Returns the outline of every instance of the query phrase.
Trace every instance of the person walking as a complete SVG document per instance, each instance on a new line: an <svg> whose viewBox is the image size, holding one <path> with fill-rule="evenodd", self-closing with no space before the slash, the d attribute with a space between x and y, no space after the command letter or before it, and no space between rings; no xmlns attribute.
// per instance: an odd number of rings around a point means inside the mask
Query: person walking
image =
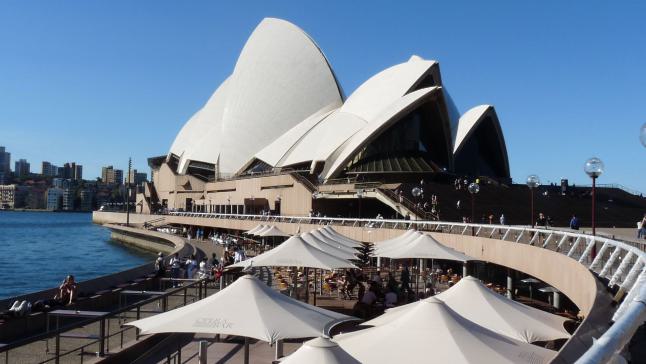
<svg viewBox="0 0 646 364"><path fill-rule="evenodd" d="M157 258L155 262L155 272L157 277L162 277L164 276L165 270L164 257L162 252L159 252Z"/></svg>
<svg viewBox="0 0 646 364"><path fill-rule="evenodd" d="M170 261L171 271L171 275L173 286L173 287L177 287L178 285L177 281L175 280L179 278L180 272L181 262L178 253L175 253L173 257Z"/></svg>
<svg viewBox="0 0 646 364"><path fill-rule="evenodd" d="M197 267L197 262L194 254L189 257L186 262L186 277L187 279L191 279L194 277L195 271Z"/></svg>
<svg viewBox="0 0 646 364"><path fill-rule="evenodd" d="M579 230L580 226L580 223L576 215L572 215L572 217L569 224L570 229L575 230Z"/></svg>
<svg viewBox="0 0 646 364"><path fill-rule="evenodd" d="M504 214L501 214L499 219L500 225L507 225L506 218Z"/></svg>
<svg viewBox="0 0 646 364"><path fill-rule="evenodd" d="M644 216L642 220L641 221L641 226L639 230L641 236L638 236L638 238L646 238L646 214L644 214Z"/></svg>

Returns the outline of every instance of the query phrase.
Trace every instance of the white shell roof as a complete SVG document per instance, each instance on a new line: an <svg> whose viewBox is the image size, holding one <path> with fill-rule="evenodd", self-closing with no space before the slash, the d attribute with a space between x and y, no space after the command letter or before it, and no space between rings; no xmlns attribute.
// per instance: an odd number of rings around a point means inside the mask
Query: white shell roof
<svg viewBox="0 0 646 364"><path fill-rule="evenodd" d="M234 70L226 83L226 92L217 91L207 105L218 104L208 118L200 117L183 128L171 148L171 153L182 156L180 172L185 170L186 162L190 160L212 163L219 162L219 171L226 173L237 172L259 151L312 114L330 105L337 106L342 102L341 92L334 75L324 55L307 34L293 24L279 19L267 18L262 21L254 31L243 48Z"/></svg>
<svg viewBox="0 0 646 364"><path fill-rule="evenodd" d="M486 113L493 108L491 105L479 105L469 110L460 117L453 145L453 154L457 153L461 148L469 135L473 132L478 124L483 120Z"/></svg>
<svg viewBox="0 0 646 364"><path fill-rule="evenodd" d="M437 62L424 60L418 57L413 57L408 61L391 67L377 74L366 81L355 91L348 97L340 111L354 114L366 120L371 120L380 114L381 110L386 106L391 104L406 94L430 69Z"/></svg>
<svg viewBox="0 0 646 364"><path fill-rule="evenodd" d="M256 154L257 158L273 166L282 166L287 164L280 162L287 157L306 135L337 108L340 106L340 103L335 103L327 106L313 114L281 136L272 143Z"/></svg>
<svg viewBox="0 0 646 364"><path fill-rule="evenodd" d="M398 99L386 108L369 124L351 137L345 145L334 153L327 162L323 173L325 180L334 177L339 170L344 168L350 158L362 147L392 124L400 119L398 116L423 102L427 97L440 90L440 87L431 87L418 90Z"/></svg>
<svg viewBox="0 0 646 364"><path fill-rule="evenodd" d="M319 112L309 117L269 145L256 155L257 158L275 167L283 167L313 161L329 161L332 155L347 143L353 136L366 128L374 131L373 122L377 128L389 120L383 119L384 115L393 113L393 105L400 105L399 103L416 84L426 76L437 62L424 60L414 55L409 61L391 67L375 75L360 86L345 102L341 107L327 115Z"/></svg>
<svg viewBox="0 0 646 364"><path fill-rule="evenodd" d="M187 135L180 137L179 134L175 142L179 142L182 148L181 153L177 153L171 148L171 152L181 157L178 168L178 172L185 173L189 161L193 160L214 163L218 160L220 148L220 138L222 114L226 104L227 86L230 80L228 79L223 82L209 99L203 108L197 114L196 126L192 127L187 124L186 128L188 127L192 129Z"/></svg>

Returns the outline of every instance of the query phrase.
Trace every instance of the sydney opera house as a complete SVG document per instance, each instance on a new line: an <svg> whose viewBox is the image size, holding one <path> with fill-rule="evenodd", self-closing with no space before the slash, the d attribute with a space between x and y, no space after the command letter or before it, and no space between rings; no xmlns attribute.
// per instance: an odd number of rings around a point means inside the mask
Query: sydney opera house
<svg viewBox="0 0 646 364"><path fill-rule="evenodd" d="M456 175L488 177L500 181L510 180L510 173L505 141L495 109L490 105L478 105L460 115L442 81L439 63L413 55L405 62L391 66L368 79L349 96L345 95L330 64L321 50L305 32L287 21L269 18L262 21L248 39L231 74L214 92L203 107L185 123L166 155L149 159L154 181L138 199L139 210L146 212L161 208L235 213L269 211L292 215L304 215L313 209L334 212L334 200L362 197L362 192L344 187L342 182L389 183ZM389 205L392 198L374 188L363 195ZM402 216L413 211L396 211Z"/></svg>
<svg viewBox="0 0 646 364"><path fill-rule="evenodd" d="M351 261L358 247L365 258L366 279L373 271L381 282L381 269L403 274L411 265L417 288L426 286L425 274L439 267L437 260L452 261L451 272L461 268L462 273L439 279L452 288L406 311L387 311L364 330L334 335L333 340L365 363L394 362L406 351L411 363L437 357L439 362L616 363L630 357L643 359L643 325L646 314L646 245L625 235L626 220L634 233L633 219L643 216L646 199L622 189L599 187L597 225L612 231L586 231L591 195L588 187L511 184L507 145L494 106L477 105L460 114L443 83L439 63L415 55L374 75L346 97L328 60L310 37L295 25L279 19L265 19L254 29L229 76L182 127L166 154L148 159L153 178L137 195L137 214L105 211L93 212L93 222L108 225L115 240L168 252L197 252L225 242L221 237L254 241L252 247L269 247L265 238L290 237L276 247L230 266L235 274L235 268L289 267L293 295L298 288L296 267L313 267L313 282L318 281L316 269L331 271L357 267ZM231 312L221 317L238 319L241 304L249 304L251 285L269 294L266 286L247 277L227 286L242 293L212 312ZM480 279L490 283L469 290L488 293L482 304L459 294L450 306L455 311L448 331L438 331L435 325L444 322L448 311L438 300L447 299L460 285L479 284ZM198 332L188 328L189 320L171 321L163 331L149 331L148 318L138 320L143 332L202 333L206 322L200 315ZM519 311L530 311L530 306L556 315L518 318L525 326L507 326L511 305ZM286 292L287 284L277 270L259 269L254 273ZM539 209L555 218L556 224L535 224L534 188ZM556 336L540 337L533 335L553 319L558 328ZM481 356L497 348L511 355L505 360ZM473 356L457 356L471 346L463 338L475 336ZM566 224L574 212L581 218L581 228ZM496 339L484 327L501 329L507 337ZM244 335L274 344L276 337ZM494 310L491 297L506 304ZM439 351L454 346L446 358ZM226 287L213 297L225 297ZM416 348L398 352L391 347ZM283 356L277 344L275 358ZM219 289L227 284L220 275Z"/></svg>

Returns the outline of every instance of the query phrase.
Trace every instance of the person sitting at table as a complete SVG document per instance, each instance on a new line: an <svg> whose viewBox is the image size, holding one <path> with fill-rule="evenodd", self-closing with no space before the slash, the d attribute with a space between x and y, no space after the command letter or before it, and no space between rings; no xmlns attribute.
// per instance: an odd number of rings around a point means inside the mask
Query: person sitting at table
<svg viewBox="0 0 646 364"><path fill-rule="evenodd" d="M59 287L59 293L55 297L55 299L59 300L63 305L67 305L72 304L76 297L78 288L73 275L68 275L65 279L63 283Z"/></svg>
<svg viewBox="0 0 646 364"><path fill-rule="evenodd" d="M355 307L355 312L361 317L365 319L372 317L373 309L374 304L377 302L377 296L374 289L374 285L371 285L371 287L361 295ZM359 283L360 292L362 291L363 283Z"/></svg>
<svg viewBox="0 0 646 364"><path fill-rule="evenodd" d="M396 306L398 301L398 297L395 291L389 287L385 295L384 300L384 304L386 308L391 308Z"/></svg>

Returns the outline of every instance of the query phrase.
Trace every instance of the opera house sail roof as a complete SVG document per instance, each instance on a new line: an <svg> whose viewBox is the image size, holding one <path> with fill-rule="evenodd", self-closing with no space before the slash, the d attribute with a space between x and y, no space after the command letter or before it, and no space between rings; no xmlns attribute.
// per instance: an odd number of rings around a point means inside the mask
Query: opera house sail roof
<svg viewBox="0 0 646 364"><path fill-rule="evenodd" d="M329 63L319 48L305 32L287 21L267 18L260 23L248 39L231 74L216 90L204 106L191 117L178 134L166 158L177 173L197 176L207 179L272 170L301 170L317 176L320 181L353 175L376 175L403 173L453 172L509 179L509 168L505 142L495 110L489 105L477 106L461 116L443 85L438 62L413 56L407 61L385 69L367 80L345 100L341 88Z"/></svg>

